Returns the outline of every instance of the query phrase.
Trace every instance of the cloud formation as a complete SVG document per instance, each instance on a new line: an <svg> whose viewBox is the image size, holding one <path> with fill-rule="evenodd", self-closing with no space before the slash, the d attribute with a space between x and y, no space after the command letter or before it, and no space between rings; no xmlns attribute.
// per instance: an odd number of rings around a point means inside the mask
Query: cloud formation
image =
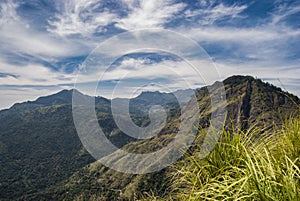
<svg viewBox="0 0 300 201"><path fill-rule="evenodd" d="M224 20L224 18L228 18L229 20L235 18L242 17L241 13L249 6L245 5L235 5L237 4L230 5L226 5L222 3L218 4L215 4L215 2L206 0L207 1L200 1L201 9L192 9L194 10L189 9L184 12L185 16L183 17L190 18L194 18L196 23L202 25L202 26L211 25L220 20Z"/></svg>
<svg viewBox="0 0 300 201"><path fill-rule="evenodd" d="M143 0L135 1L123 0L123 2L126 6L128 10L128 13L126 17L119 19L117 23L116 22L116 27L126 30L130 30L148 28L163 28L165 23L169 22L174 18L176 14L184 9L186 5L182 3L176 3L172 0L159 0L155 1Z"/></svg>
<svg viewBox="0 0 300 201"><path fill-rule="evenodd" d="M300 18L300 1L285 1L263 2L258 0L240 3L230 3L229 1L215 0L186 1L168 0L149 1L145 0L125 0L115 1L93 0L80 0L50 1L45 4L23 1L5 0L0 2L0 94L4 99L0 108L8 107L15 102L29 99L71 86L80 64L96 46L114 35L132 30L148 28L155 29L169 29L192 39L204 48L216 63L222 78L235 74L248 74L262 78L280 86L278 79L282 81L286 89L300 95L298 74L300 57L300 27L298 22ZM164 77L170 78L159 80L171 88L183 86L181 81L176 81L175 71L195 86L202 82L190 72L182 60L163 59L154 61L146 58L130 58L122 60L118 67L110 71L104 81L111 84L123 76L128 75L129 84L124 89L124 96L129 89L138 88L139 80L144 79L158 80ZM107 53L113 55L119 49L131 48L130 40L127 44L116 44L109 49ZM93 72L91 77L86 77L85 82L96 82L99 77ZM143 42L150 45L155 42L155 37L143 38ZM173 41L178 46L184 46L184 41ZM35 18L47 18L42 23ZM160 52L157 57L168 57ZM112 85L107 84L107 90L111 90ZM185 54L193 51L184 50ZM169 45L165 44L166 50Z"/></svg>
<svg viewBox="0 0 300 201"><path fill-rule="evenodd" d="M52 28L48 28L48 30L62 36L66 35L79 34L83 36L90 37L93 33L105 31L104 27L109 24L113 22L117 17L117 15L113 13L106 9L99 11L101 5L104 2L100 0L66 0L61 3L60 9L60 13L56 14L52 20L49 20L49 23Z"/></svg>

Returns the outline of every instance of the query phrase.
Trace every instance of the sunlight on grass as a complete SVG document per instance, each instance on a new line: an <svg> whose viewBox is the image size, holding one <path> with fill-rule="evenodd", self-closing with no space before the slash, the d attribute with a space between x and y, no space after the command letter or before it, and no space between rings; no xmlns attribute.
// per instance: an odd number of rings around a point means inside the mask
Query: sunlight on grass
<svg viewBox="0 0 300 201"><path fill-rule="evenodd" d="M149 195L143 200L279 200L287 200L296 201L300 199L300 118L295 118L286 121L283 127L262 135L259 130L252 129L245 132L239 131L229 132L224 130L220 140L209 156L202 160L199 159L197 152L201 147L196 147L196 152L192 155L188 155L184 160L177 163L174 167L172 191L163 198L159 198L154 195Z"/></svg>

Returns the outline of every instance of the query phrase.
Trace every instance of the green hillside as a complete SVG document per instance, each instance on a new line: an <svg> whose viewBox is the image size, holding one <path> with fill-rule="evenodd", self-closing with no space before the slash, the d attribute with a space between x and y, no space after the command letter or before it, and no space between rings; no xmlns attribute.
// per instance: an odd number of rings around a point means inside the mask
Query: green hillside
<svg viewBox="0 0 300 201"><path fill-rule="evenodd" d="M201 118L198 137L189 151L190 155L170 167L166 168L159 172L142 175L135 175L120 173L105 167L94 160L83 147L78 137L72 120L71 91L63 91L57 94L30 102L15 105L11 109L0 112L0 146L1 160L0 187L0 200L9 200L13 199L26 200L115 200L154 199L158 197L164 200L173 195L178 200L184 199L189 200L189 196L198 195L198 191L188 191L187 189L206 188L204 181L193 178L196 182L201 182L202 187L196 183L194 187L185 177L190 175L180 173L181 169L196 175L203 170L196 169L197 161L193 164L194 157L203 138L202 134L209 125L210 116L215 109L211 107L207 86L196 91ZM298 116L300 100L296 97L278 88L248 76L234 76L224 80L227 101L219 104L225 104L227 111L227 116L224 127L226 131L231 132L235 139L243 145L244 134L255 127L255 135L254 139L263 142L263 136L279 136L277 131L281 129L283 121L291 116ZM115 125L110 109L110 101L100 97L96 98L96 109L99 122L108 138L119 147L130 152L139 153L147 153L162 148L171 141L178 130L179 122L179 110L178 105L171 94L155 92L146 92L131 101L131 114L134 121L141 126L149 124L149 118L144 112L154 104L161 104L168 109L168 120L166 125L158 135L148 140L136 140L122 133ZM211 91L218 90L219 83L209 86ZM226 164L219 164L226 167L227 161L222 158L215 158ZM213 153L206 160L198 162L204 163L212 157ZM183 177L184 181L178 180L176 176ZM225 175L231 173L224 170ZM214 171L214 176L219 176ZM213 194L206 197L211 198ZM210 176L204 179L208 180Z"/></svg>

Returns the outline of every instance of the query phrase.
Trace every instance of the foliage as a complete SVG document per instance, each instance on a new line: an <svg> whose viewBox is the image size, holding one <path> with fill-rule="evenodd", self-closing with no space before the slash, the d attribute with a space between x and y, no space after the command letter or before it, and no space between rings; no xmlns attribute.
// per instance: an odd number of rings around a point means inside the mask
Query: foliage
<svg viewBox="0 0 300 201"><path fill-rule="evenodd" d="M201 161L198 154L189 155L185 160L175 165L174 177L173 182L172 200L242 200L289 200L293 201L300 200L300 118L296 118L285 121L283 128L261 135L259 130L254 130L230 132L223 131L222 137L208 157Z"/></svg>
<svg viewBox="0 0 300 201"><path fill-rule="evenodd" d="M191 156L177 165L181 172L189 172L203 171L202 176L194 177L195 187L183 176L176 180L172 180L180 173L171 174L172 168L167 168L159 172L143 175L130 175L114 171L96 163L83 147L76 133L72 118L72 91L65 90L53 95L24 103L16 104L11 108L0 112L0 200L128 200L140 199L155 200L162 200L189 199L183 195L201 196L201 184L216 190L215 185L220 183L219 190L227 179L232 179L231 186L223 185L223 191L230 195L238 192L230 190L239 185L244 191L238 193L247 195L246 187L252 190L250 184L255 187L255 181L250 178L240 181L243 175L257 169L263 172L273 170L275 175L281 171L280 177L269 181L272 175L266 174L258 174L258 188L262 185L269 186L268 192L261 196L268 196L277 190L273 187L285 179L291 189L296 185L283 175L296 171L299 166L299 138L292 133L298 133L298 125L289 121L282 127L283 120L296 111L294 105L300 103L298 98L273 86L248 76L232 76L224 81L227 102L221 102L220 106L226 106L227 112L223 141L211 156L210 161L198 161L194 152L198 149L193 147L190 151ZM180 124L180 109L175 97L169 93L151 92L145 92L130 101L130 114L133 122L142 127L147 126L150 122L148 114L150 108L155 105L161 105L168 111L167 124L156 137L145 140L136 140L120 131L115 124L110 107L111 101L100 97L95 98L95 108L100 125L109 140L118 147L132 153L148 153L159 149L169 143L177 132ZM211 107L208 87L214 91L218 91L221 84L217 83L211 86L204 87L196 91L199 109L201 113L200 127L205 129L209 124L211 114L219 105ZM267 144L266 148L253 149L256 145L263 148L261 140ZM176 92L188 98L187 91ZM245 131L252 127L256 125L257 131ZM83 100L93 98L88 96L81 94ZM195 169L195 163L206 164ZM277 191L284 192L284 188L279 185ZM254 132L256 137L244 138L243 135L251 136ZM219 194L215 193L206 197L210 199ZM202 139L200 135L196 143L201 143ZM267 166L260 167L268 162L273 165ZM276 132L271 132L274 127L278 127ZM294 194L285 193L293 198ZM246 182L245 187L239 184ZM232 130L231 123L236 126ZM175 181L173 187L170 181ZM260 191L250 191L255 194ZM266 137L261 136L264 132ZM236 169L240 167L245 169ZM223 197L219 195L218 199Z"/></svg>

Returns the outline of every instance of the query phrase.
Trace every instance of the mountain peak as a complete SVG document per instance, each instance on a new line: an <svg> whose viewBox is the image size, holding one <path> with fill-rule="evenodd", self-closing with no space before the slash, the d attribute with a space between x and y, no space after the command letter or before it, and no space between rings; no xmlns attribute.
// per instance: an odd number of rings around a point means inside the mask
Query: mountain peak
<svg viewBox="0 0 300 201"><path fill-rule="evenodd" d="M75 89L71 89L69 90L65 89L63 90L58 92L52 95L48 96L41 97L34 101L35 104L39 104L47 106L58 104L71 104L72 102L72 98L73 92L81 93L77 90Z"/></svg>
<svg viewBox="0 0 300 201"><path fill-rule="evenodd" d="M37 107L43 106L62 105L71 104L72 102L72 96L74 92L81 94L78 90L74 89L68 89L70 90L65 89L51 95L45 96L40 97L33 101L29 101L21 103L17 103L12 106L11 109L16 110L29 110L34 109Z"/></svg>
<svg viewBox="0 0 300 201"><path fill-rule="evenodd" d="M237 84L242 83L248 81L253 81L256 79L253 77L248 75L246 76L238 75L235 75L231 76L227 78L222 82L225 84Z"/></svg>

